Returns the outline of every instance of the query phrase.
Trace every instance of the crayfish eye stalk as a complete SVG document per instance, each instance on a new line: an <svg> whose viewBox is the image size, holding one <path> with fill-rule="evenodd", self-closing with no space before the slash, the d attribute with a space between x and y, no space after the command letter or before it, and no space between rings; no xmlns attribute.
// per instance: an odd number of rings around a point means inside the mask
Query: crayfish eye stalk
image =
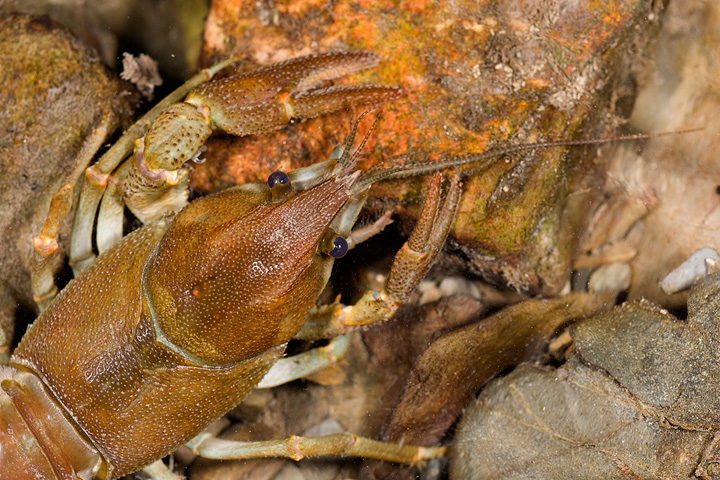
<svg viewBox="0 0 720 480"><path fill-rule="evenodd" d="M270 203L276 203L284 201L291 197L295 192L289 177L285 172L279 171L275 171L269 175L267 182L270 192Z"/></svg>
<svg viewBox="0 0 720 480"><path fill-rule="evenodd" d="M343 258L350 248L348 242L343 236L337 235L333 230L328 230L321 241L318 249L323 253L335 259Z"/></svg>

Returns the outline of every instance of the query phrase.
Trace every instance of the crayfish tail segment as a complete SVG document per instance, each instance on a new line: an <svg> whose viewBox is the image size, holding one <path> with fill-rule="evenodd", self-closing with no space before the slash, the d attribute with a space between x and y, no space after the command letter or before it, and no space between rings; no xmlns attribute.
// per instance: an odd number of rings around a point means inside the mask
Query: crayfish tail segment
<svg viewBox="0 0 720 480"><path fill-rule="evenodd" d="M112 475L111 468L96 448L78 432L78 426L73 424L67 417L67 413L51 398L39 377L33 373L0 366L0 480L34 480L40 478L51 480L92 478L97 479L106 479Z"/></svg>

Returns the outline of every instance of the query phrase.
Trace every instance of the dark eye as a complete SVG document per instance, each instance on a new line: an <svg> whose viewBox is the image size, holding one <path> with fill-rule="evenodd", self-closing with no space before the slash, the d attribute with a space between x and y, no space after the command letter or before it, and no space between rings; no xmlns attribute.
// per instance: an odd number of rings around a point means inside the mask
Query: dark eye
<svg viewBox="0 0 720 480"><path fill-rule="evenodd" d="M345 238L340 236L336 236L333 240L333 248L327 253L332 257L337 259L343 257L347 253L348 249L348 244Z"/></svg>
<svg viewBox="0 0 720 480"><path fill-rule="evenodd" d="M271 189L278 184L283 185L288 185L290 181L288 175L281 171L276 171L270 174L267 181L268 185Z"/></svg>

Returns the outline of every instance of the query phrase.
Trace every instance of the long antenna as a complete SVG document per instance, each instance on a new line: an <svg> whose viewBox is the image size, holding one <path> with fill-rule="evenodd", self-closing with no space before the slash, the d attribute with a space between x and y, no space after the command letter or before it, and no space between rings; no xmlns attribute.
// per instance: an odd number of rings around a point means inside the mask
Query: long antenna
<svg viewBox="0 0 720 480"><path fill-rule="evenodd" d="M353 188L359 190L379 181L425 175L453 168L464 174L490 164L489 160L505 155L514 154L529 150L553 148L552 147L603 144L624 141L646 139L684 134L703 130L703 127L683 130L650 134L636 134L597 139L544 141L520 145L513 145L489 150L481 153L443 158L435 162L420 162L398 163L387 166L378 166L367 170L360 177Z"/></svg>

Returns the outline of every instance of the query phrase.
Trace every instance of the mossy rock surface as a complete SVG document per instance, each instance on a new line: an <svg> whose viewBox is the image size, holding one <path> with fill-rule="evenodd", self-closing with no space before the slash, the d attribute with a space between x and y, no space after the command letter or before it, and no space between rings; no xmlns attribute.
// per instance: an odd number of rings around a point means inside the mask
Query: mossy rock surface
<svg viewBox="0 0 720 480"><path fill-rule="evenodd" d="M3 206L0 216L0 322L6 326L12 322L12 314L18 303L33 309L30 285L29 266L32 253L32 238L40 232L48 210L50 200L73 167L83 142L105 112L113 112L115 127L131 115L129 100L134 94L100 63L95 53L66 30L45 17L7 14L0 21L0 102L3 106L0 115L0 202ZM60 245L66 245L71 218L67 218L60 237Z"/></svg>
<svg viewBox="0 0 720 480"><path fill-rule="evenodd" d="M531 2L362 2L267 4L235 0L213 2L205 33L204 60L207 65L229 55L241 56L241 70L316 52L343 50L371 50L383 58L379 67L354 76L352 81L400 85L407 96L383 107L376 127L365 144L363 169L401 154L415 153L432 161L442 156L482 152L490 147L553 138L590 138L611 135L622 105L630 104L633 64L656 30L657 6L634 0L617 0L610 2L544 2L541 9ZM581 229L603 173L594 147L538 151L498 159L482 174L469 178L452 235L469 271L496 283L534 294L556 295L568 279L576 241L571 232ZM206 163L196 170L193 183L198 193L213 191L234 184L265 180L272 170L296 168L325 159L334 146L342 143L359 112L341 112L288 127L277 134L248 138L216 137L210 140ZM377 183L366 206L375 215L396 207L399 218L417 218L428 178ZM361 127L362 136L372 121L367 119ZM407 234L413 223L403 222Z"/></svg>

